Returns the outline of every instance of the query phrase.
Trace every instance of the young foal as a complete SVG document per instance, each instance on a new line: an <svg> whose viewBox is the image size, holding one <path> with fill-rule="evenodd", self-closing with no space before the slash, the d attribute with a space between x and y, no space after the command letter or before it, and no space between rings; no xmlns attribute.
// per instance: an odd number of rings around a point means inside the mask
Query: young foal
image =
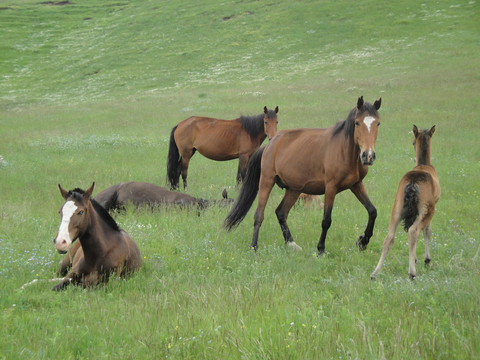
<svg viewBox="0 0 480 360"><path fill-rule="evenodd" d="M415 137L414 144L416 155L416 165L413 170L406 173L401 179L393 207L392 214L389 225L389 231L384 241L382 254L377 266L371 275L373 280L378 274L388 252L393 245L395 237L395 233L399 223L403 220L405 229L408 233L409 255L409 274L410 278L414 279L416 275L415 263L416 259L416 246L420 232L423 231L425 243L425 263L428 264L431 260L430 255L429 244L432 232L430 225L435 210L435 206L440 197L441 191L439 181L435 169L431 164L431 139L435 131L435 125L429 130L419 131L414 124L413 131Z"/></svg>
<svg viewBox="0 0 480 360"><path fill-rule="evenodd" d="M63 289L71 283L87 286L95 285L100 282L107 282L110 274L115 271L117 275L123 275L137 270L141 264L141 258L139 250L136 244L127 233L121 230L108 212L90 197L94 188L94 184L87 191L76 189L67 192L59 185L60 192L65 201L60 211L62 218L59 230L54 242L58 253L66 253L70 245L78 239L80 244L75 244L70 251L73 266L63 280L52 289L58 291Z"/></svg>

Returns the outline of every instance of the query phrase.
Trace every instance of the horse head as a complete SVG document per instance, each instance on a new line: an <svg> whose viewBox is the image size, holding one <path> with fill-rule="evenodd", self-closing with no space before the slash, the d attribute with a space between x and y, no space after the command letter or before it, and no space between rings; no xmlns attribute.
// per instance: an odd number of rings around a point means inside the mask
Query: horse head
<svg viewBox="0 0 480 360"><path fill-rule="evenodd" d="M59 212L61 216L61 222L58 233L54 240L55 247L59 253L66 253L69 247L80 235L84 233L88 225L88 219L87 212L89 208L90 200L94 187L94 183L86 192L79 189L68 191L64 190L59 183L58 185L60 192L65 201Z"/></svg>
<svg viewBox="0 0 480 360"><path fill-rule="evenodd" d="M264 108L264 131L267 136L269 141L275 135L277 131L278 120L277 115L279 109L278 106L273 110L268 110L266 106Z"/></svg>
<svg viewBox="0 0 480 360"><path fill-rule="evenodd" d="M381 105L381 97L379 100L375 101L373 105L369 103L365 103L362 95L358 100L354 118L354 135L355 143L360 147L360 160L363 165L372 165L376 158L375 149L375 144L378 132L378 127L380 124L380 119L377 111Z"/></svg>
<svg viewBox="0 0 480 360"><path fill-rule="evenodd" d="M432 126L430 130L427 129L423 130L418 130L417 126L413 125L414 142L413 143L415 150L415 157L416 165L430 165L431 150L430 147L431 143L430 140L433 135L435 131L436 125Z"/></svg>

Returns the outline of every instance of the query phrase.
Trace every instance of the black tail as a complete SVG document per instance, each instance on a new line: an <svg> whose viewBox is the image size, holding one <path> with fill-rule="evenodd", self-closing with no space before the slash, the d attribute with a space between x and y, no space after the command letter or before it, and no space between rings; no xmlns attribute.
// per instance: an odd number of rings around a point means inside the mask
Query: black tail
<svg viewBox="0 0 480 360"><path fill-rule="evenodd" d="M172 189L177 189L179 185L179 181L181 170L181 163L180 154L174 138L174 134L176 130L178 125L172 129L170 137L168 157L167 158L167 181L169 182Z"/></svg>
<svg viewBox="0 0 480 360"><path fill-rule="evenodd" d="M259 183L261 171L261 161L264 149L264 146L255 151L255 153L250 158L247 169L246 176L237 199L225 220L224 225L227 230L230 230L238 225L245 217L252 205L257 195L259 188Z"/></svg>
<svg viewBox="0 0 480 360"><path fill-rule="evenodd" d="M402 218L404 222L404 228L406 232L414 223L418 216L418 204L419 198L418 196L419 192L419 188L417 184L412 182L405 186L404 191L404 205L402 211Z"/></svg>

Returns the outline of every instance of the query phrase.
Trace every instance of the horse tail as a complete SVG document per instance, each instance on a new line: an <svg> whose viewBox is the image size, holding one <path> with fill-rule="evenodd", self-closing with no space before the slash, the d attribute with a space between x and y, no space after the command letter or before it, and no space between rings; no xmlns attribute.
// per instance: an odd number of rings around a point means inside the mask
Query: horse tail
<svg viewBox="0 0 480 360"><path fill-rule="evenodd" d="M257 195L259 188L259 183L261 171L261 160L265 148L263 147L256 150L251 157L249 161L245 179L240 190L238 197L224 222L224 227L228 230L230 230L238 225L245 217L252 205Z"/></svg>
<svg viewBox="0 0 480 360"><path fill-rule="evenodd" d="M181 169L181 162L179 150L177 146L174 138L174 134L178 126L178 125L172 128L170 137L169 148L167 160L167 180L170 184L171 188L174 189L178 188Z"/></svg>
<svg viewBox="0 0 480 360"><path fill-rule="evenodd" d="M415 182L411 182L405 185L404 192L404 203L402 211L402 218L405 231L407 231L414 223L418 216L419 187Z"/></svg>

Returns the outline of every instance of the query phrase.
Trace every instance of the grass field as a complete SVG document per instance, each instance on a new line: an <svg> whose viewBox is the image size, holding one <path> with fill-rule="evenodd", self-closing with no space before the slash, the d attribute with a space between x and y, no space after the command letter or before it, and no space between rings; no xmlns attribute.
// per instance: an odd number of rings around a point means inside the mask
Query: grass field
<svg viewBox="0 0 480 360"><path fill-rule="evenodd" d="M474 359L480 352L480 224L480 155L478 114L480 110L479 39L480 10L478 1L392 2L362 1L238 1L234 2L126 1L41 2L26 0L0 2L0 285L0 359L152 358L203 359ZM364 183L379 215L368 250L360 253L354 244L367 222L367 212L349 191L337 196L326 244L327 255L317 258L316 247L321 231L322 212L297 206L290 212L289 225L303 253L286 250L274 212L283 192L277 188L271 194L255 255L249 249L253 226L253 209L236 230L227 233L221 225L229 209L211 207L200 214L188 209L163 209L155 212L130 209L114 217L137 242L145 262L140 271L127 280L115 280L94 289L69 288L60 294L50 291L61 256L51 243L61 221L57 211L63 202L56 186L88 188L95 180L96 192L121 181L144 181L165 185L168 136L173 125L194 114L228 119L261 113L264 106L279 107L279 129L329 126L345 118L361 94L370 103L382 96L381 125L376 146L377 158ZM409 281L407 235L400 231L377 281L369 280L379 258L399 178L414 166L411 128L414 123L421 129L437 124L431 155L442 185L442 195L433 221L432 264L423 266L423 239L418 245L417 280ZM215 162L196 154L189 165L189 195L218 200L224 187L234 198L237 161ZM22 290L20 286L35 279L39 281Z"/></svg>

